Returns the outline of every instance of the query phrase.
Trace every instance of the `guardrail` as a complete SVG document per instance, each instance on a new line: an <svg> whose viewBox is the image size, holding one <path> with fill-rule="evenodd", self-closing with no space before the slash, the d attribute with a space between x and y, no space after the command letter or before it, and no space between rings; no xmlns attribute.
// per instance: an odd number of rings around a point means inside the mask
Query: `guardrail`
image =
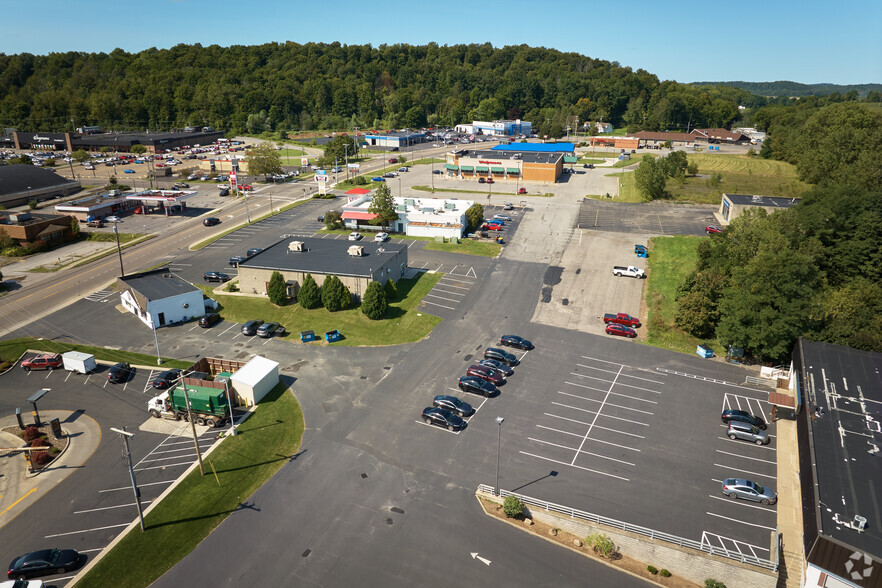
<svg viewBox="0 0 882 588"><path fill-rule="evenodd" d="M744 384L750 384L774 388L775 386L776 380L766 379L768 378L762 378L751 376L746 376Z"/></svg>
<svg viewBox="0 0 882 588"><path fill-rule="evenodd" d="M525 504L541 508L547 511L559 513L575 519L579 519L609 526L614 528L648 537L652 539L674 544L678 546L698 550L708 554L718 556L777 572L779 564L778 555L779 550L775 549L775 560L771 561L699 542L640 526L556 504L500 489L499 493L500 497L515 496ZM497 490L490 485L481 484L477 487L479 492L495 495Z"/></svg>

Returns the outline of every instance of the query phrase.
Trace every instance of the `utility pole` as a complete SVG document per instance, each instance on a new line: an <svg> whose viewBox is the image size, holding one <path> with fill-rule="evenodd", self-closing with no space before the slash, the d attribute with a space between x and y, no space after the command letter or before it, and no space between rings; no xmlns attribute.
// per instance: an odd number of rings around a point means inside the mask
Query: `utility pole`
<svg viewBox="0 0 882 588"><path fill-rule="evenodd" d="M134 437L133 433L127 432L125 425L122 429L115 428L111 428L111 431L118 433L124 443L125 455L132 485L136 505L140 521L141 532L145 531L145 526L142 508L140 500L140 492L137 486L130 452L129 442L129 438Z"/></svg>
<svg viewBox="0 0 882 588"><path fill-rule="evenodd" d="M183 375L180 380L185 398L188 414L188 421L190 421L193 438L201 475L204 476L204 469L200 449L198 445L198 440L193 419L189 397L186 385L183 380Z"/></svg>
<svg viewBox="0 0 882 588"><path fill-rule="evenodd" d="M120 277L125 276L122 257L118 231L118 227L117 223L114 223L113 231L115 235L118 252L120 267Z"/></svg>

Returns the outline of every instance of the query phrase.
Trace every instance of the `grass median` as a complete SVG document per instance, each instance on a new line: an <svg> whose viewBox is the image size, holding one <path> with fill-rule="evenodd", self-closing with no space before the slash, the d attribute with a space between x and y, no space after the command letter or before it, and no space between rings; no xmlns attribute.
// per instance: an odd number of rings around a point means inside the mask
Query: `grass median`
<svg viewBox="0 0 882 588"><path fill-rule="evenodd" d="M380 320L371 320L364 315L360 307L334 312L322 308L306 310L295 303L280 307L274 305L265 297L226 295L203 286L204 291L221 305L220 313L225 320L241 323L257 318L269 322L277 322L284 326L286 332L281 338L298 343L300 331L312 330L320 339L309 345L327 345L322 337L323 333L336 329L340 331L344 339L331 345L342 346L391 345L419 341L431 332L442 319L424 312L418 312L417 308L425 296L441 278L442 274L421 273L417 278L399 280L398 285L399 300L391 302L384 318Z"/></svg>
<svg viewBox="0 0 882 588"><path fill-rule="evenodd" d="M725 355L725 351L716 339L700 339L686 333L675 325L677 310L676 296L678 288L684 281L687 275L695 269L698 257L697 248L706 237L686 236L667 236L651 238L650 255L647 263L649 270L646 297L648 308L648 337L647 341L650 345L691 354L695 353L697 345L701 344L710 346L718 356Z"/></svg>
<svg viewBox="0 0 882 588"><path fill-rule="evenodd" d="M136 365L142 365L157 366L156 356L131 352L122 350L71 343L61 342L56 340L27 337L0 341L0 370L5 369L7 363L17 360L27 349L38 350L47 353L64 353L70 351L77 351L94 355L96 360L116 363L125 362ZM188 368L193 362L173 360L163 360L162 368Z"/></svg>
<svg viewBox="0 0 882 588"><path fill-rule="evenodd" d="M230 514L247 506L247 499L283 466L296 458L304 428L304 421L299 403L283 384L278 384L261 402L252 416L238 427L238 436L227 436L220 446L204 459L205 477L197 469L192 472L145 516L145 532L136 527L131 531L85 575L78 581L79 585L99 588L120 586L135 587L148 586L187 555Z"/></svg>

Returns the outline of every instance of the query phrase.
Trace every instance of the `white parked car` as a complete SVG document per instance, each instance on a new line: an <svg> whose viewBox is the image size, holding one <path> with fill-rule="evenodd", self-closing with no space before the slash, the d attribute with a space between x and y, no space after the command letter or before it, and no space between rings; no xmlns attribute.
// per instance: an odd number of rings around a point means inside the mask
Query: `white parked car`
<svg viewBox="0 0 882 588"><path fill-rule="evenodd" d="M388 233L384 232L379 232L381 233L376 234L374 240L376 242L383 242L388 241L389 237Z"/></svg>
<svg viewBox="0 0 882 588"><path fill-rule="evenodd" d="M121 218L117 216L113 215L106 217L106 222L117 223L121 222Z"/></svg>
<svg viewBox="0 0 882 588"><path fill-rule="evenodd" d="M498 219L506 221L510 221L512 220L510 216L502 214L496 214L492 217L495 219Z"/></svg>
<svg viewBox="0 0 882 588"><path fill-rule="evenodd" d="M357 232L353 232L349 234L348 239L348 240L352 241L356 241L361 239L362 237L363 236L359 233Z"/></svg>

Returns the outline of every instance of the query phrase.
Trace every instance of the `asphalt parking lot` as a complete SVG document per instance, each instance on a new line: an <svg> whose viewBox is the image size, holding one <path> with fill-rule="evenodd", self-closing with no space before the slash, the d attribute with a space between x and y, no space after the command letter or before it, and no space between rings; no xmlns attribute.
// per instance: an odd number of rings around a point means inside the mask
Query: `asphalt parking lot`
<svg viewBox="0 0 882 588"><path fill-rule="evenodd" d="M659 203L624 203L603 201L585 198L581 203L577 224L579 228L626 234L649 235L705 235L705 226L718 223L713 214L717 207L706 205L691 205Z"/></svg>
<svg viewBox="0 0 882 588"><path fill-rule="evenodd" d="M73 548L89 557L94 556L110 543L137 515L126 463L121 459L122 443L109 427L125 428L135 434L130 443L136 479L141 492L141 505L145 508L196 460L195 451L189 425L151 418L146 411L146 402L157 393L148 382L160 371L136 369L133 379L123 384L110 384L106 378L107 366L99 365L96 373L84 375L62 370L25 372L17 366L0 377L2 412L8 415L20 406L26 423L33 420L26 398L39 389L49 388L49 394L39 402L43 407L74 411L72 418L94 418L104 432L97 449L87 462L39 499L39 505L10 520L0 515L4 530L0 537L0 551L10 559L30 550L45 547ZM215 442L218 429L197 426L199 447L204 451ZM62 586L74 575L68 575L51 578L50 585Z"/></svg>

